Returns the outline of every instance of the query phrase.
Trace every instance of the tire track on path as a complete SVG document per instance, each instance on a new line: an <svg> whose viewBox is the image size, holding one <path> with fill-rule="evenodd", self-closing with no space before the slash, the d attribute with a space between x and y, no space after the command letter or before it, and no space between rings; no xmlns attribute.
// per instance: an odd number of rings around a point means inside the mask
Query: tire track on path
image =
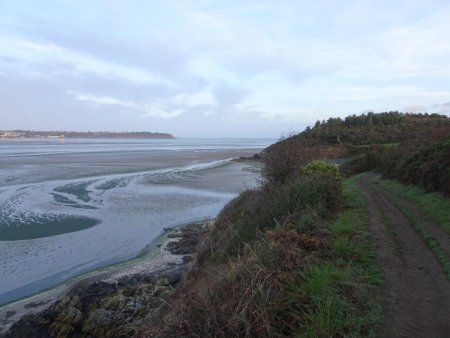
<svg viewBox="0 0 450 338"><path fill-rule="evenodd" d="M384 337L419 337L446 338L450 337L450 284L442 268L437 261L434 256L402 212L391 203L371 181L371 175L367 174L360 177L357 183L367 202L369 221L369 229L376 246L377 257L383 269L385 281L384 301L385 313L385 320L383 332Z"/></svg>

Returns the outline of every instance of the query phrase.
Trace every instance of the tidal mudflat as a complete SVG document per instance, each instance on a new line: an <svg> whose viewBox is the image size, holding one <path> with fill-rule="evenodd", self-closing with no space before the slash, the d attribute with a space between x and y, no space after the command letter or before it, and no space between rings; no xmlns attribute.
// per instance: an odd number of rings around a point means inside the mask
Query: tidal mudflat
<svg viewBox="0 0 450 338"><path fill-rule="evenodd" d="M137 255L162 232L164 227L172 227L195 220L215 217L222 207L241 190L256 185L259 178L258 165L253 163L238 163L229 160L241 156L250 156L259 151L273 140L74 140L61 144L57 141L41 140L0 140L0 276L0 305L46 289L82 273L131 258Z"/></svg>

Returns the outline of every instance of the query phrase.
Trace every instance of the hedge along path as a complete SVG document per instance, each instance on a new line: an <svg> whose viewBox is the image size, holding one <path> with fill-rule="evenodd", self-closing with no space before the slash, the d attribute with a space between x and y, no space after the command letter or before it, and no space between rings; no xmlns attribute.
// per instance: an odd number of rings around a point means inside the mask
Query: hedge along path
<svg viewBox="0 0 450 338"><path fill-rule="evenodd" d="M382 332L384 337L431 337L436 338L443 337L448 338L450 334L450 283L443 269L436 259L434 255L414 229L413 225L403 213L386 198L380 190L372 181L373 176L369 173L359 177L356 184L363 194L367 202L369 218L369 230L376 246L377 258L382 266L385 280L384 302L385 312L385 321Z"/></svg>

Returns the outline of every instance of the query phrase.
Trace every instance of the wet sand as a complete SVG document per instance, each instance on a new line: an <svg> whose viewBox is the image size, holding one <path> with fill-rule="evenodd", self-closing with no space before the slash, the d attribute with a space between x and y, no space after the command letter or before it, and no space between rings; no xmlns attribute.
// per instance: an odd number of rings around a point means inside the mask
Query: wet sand
<svg viewBox="0 0 450 338"><path fill-rule="evenodd" d="M182 166L188 163L202 163L251 155L258 153L260 149L249 148L249 149L200 150L166 151L131 151L115 153L102 152L42 155L34 156L13 156L0 158L0 169L8 172L0 177L0 187L16 184L24 184L69 178L77 178L89 177L107 174L120 174L162 169L170 167Z"/></svg>

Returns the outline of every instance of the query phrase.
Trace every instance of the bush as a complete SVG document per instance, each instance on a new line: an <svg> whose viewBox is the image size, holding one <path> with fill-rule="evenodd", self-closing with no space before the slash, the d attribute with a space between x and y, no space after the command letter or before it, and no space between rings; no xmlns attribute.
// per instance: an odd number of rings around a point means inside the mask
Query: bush
<svg viewBox="0 0 450 338"><path fill-rule="evenodd" d="M383 161L382 159L387 151L390 155L394 152L395 148L391 145L371 145L371 146L363 148L354 156L346 160L341 167L341 171L344 176L348 177L368 171L373 170L379 169L381 168Z"/></svg>
<svg viewBox="0 0 450 338"><path fill-rule="evenodd" d="M265 150L262 156L264 162L263 177L267 182L283 183L296 176L304 165L313 159L320 157L320 146L308 140L292 137L279 139L280 141L272 145Z"/></svg>
<svg viewBox="0 0 450 338"><path fill-rule="evenodd" d="M384 177L390 179L396 179L405 184L416 184L421 186L427 191L436 191L441 192L450 197L450 136L427 144L420 140L412 141L401 145L392 149L386 149L381 153L378 167L382 172Z"/></svg>
<svg viewBox="0 0 450 338"><path fill-rule="evenodd" d="M323 175L327 175L337 180L337 181L341 181L341 177L338 166L324 161L316 160L311 162L304 166L302 170L302 174L308 176L316 174Z"/></svg>

